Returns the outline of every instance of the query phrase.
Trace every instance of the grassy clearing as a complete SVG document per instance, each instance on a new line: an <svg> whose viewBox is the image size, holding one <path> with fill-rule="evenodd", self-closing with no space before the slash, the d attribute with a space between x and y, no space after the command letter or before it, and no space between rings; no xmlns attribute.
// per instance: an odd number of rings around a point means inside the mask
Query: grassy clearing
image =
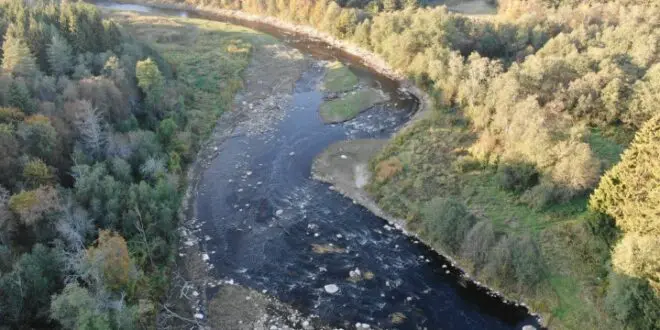
<svg viewBox="0 0 660 330"><path fill-rule="evenodd" d="M358 77L346 66L342 63L337 61L327 65L326 72L323 82L323 87L324 91L333 93L344 92L351 90L358 84Z"/></svg>
<svg viewBox="0 0 660 330"><path fill-rule="evenodd" d="M602 162L605 169L608 169L614 165L620 160L620 156L623 152L631 140L631 133L621 130L614 130L604 131L598 128L593 128L586 137L586 142L590 145L591 149Z"/></svg>
<svg viewBox="0 0 660 330"><path fill-rule="evenodd" d="M475 137L469 129L459 126L447 114L419 122L394 138L370 164L375 177L368 187L369 192L387 212L407 220L409 228L418 232L440 251L448 250L432 238L438 236L425 231L422 208L433 197L450 198L460 201L479 219L491 220L497 237L531 237L539 247L542 258L541 281L534 287L520 287L514 276L496 279L487 278L479 267L470 260L465 260L459 255L452 255L478 278L504 292L511 298L521 297L537 311L543 313L552 328L593 328L603 325L606 319L603 315L601 291L605 272L603 260L608 254L608 247L600 240L594 237L585 224L588 212L586 196L580 196L568 202L556 204L540 209L533 208L523 202L520 195L501 189L496 176L496 169L476 162L466 167L467 149L475 141ZM604 159L615 160L621 149L599 135L594 135L592 143L602 145L601 153ZM393 163L398 164L395 172L381 170Z"/></svg>
<svg viewBox="0 0 660 330"><path fill-rule="evenodd" d="M320 113L322 118L325 123L336 123L349 120L355 117L361 112L379 103L386 101L385 96L380 92L374 89L366 88L349 94L339 99L328 101L322 104L320 108Z"/></svg>
<svg viewBox="0 0 660 330"><path fill-rule="evenodd" d="M230 109L236 92L243 86L242 73L247 66L253 46L277 42L273 38L243 27L217 22L194 19L110 11L106 14L124 26L134 36L150 45L160 53L173 68L177 81L185 91L185 102L187 111L194 116L195 127L201 127L197 133L206 137L213 128L219 115Z"/></svg>

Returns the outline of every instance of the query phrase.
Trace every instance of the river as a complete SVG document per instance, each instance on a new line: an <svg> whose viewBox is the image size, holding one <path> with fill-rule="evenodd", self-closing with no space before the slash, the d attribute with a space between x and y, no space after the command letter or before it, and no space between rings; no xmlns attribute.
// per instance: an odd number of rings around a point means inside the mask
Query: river
<svg viewBox="0 0 660 330"><path fill-rule="evenodd" d="M313 65L295 85L292 101L284 117L268 136L244 134L239 130L219 145L219 153L201 175L193 206L198 221L203 224L200 236L210 257L214 275L269 294L305 313L318 315L325 323L339 327L360 322L381 328L414 329L520 329L524 325L538 326L538 322L524 307L510 303L466 279L461 271L422 243L386 225L385 221L331 189L329 185L312 179L310 171L314 157L331 144L342 140L362 138L388 138L413 115L418 106L418 100L399 89L398 83L363 66L360 60L326 44L263 24L232 19L231 23L242 25L269 34L319 60L337 59L349 65L361 80L388 93L391 101L381 106L377 106L342 124L324 125L317 112L324 96L317 88L323 71ZM102 3L97 5L109 8L227 21L213 14L159 9L137 5ZM341 247L346 252L320 254L313 251L312 245ZM346 279L357 268L361 273L372 272L373 279L354 282ZM391 316L397 312L406 317L404 323L393 325ZM340 290L331 295L323 287L334 283Z"/></svg>

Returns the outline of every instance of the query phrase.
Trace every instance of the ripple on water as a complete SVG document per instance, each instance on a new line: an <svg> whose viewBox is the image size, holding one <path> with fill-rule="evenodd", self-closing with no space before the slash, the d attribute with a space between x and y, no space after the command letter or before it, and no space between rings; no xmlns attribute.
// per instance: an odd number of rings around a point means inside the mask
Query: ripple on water
<svg viewBox="0 0 660 330"><path fill-rule="evenodd" d="M343 124L323 125L317 113L322 94L305 86L297 86L288 115L274 129L275 139L267 140L245 136L226 141L222 154L214 160L203 179L196 205L200 218L222 219L207 223L204 233L214 237L212 249L219 251L212 260L220 277L230 276L240 283L260 290L264 289L304 311L320 315L326 321L339 325L344 321L358 321L386 327L391 325L390 314L399 313L405 316L401 329L422 326L429 328L512 328L525 317L498 315L505 307L489 309L490 301L483 301L480 293L463 288L452 273L448 275L440 266L441 260L421 244L414 244L398 231L384 228L382 220L310 177L310 168L314 157L330 144L347 138L386 138L410 117L410 108L392 109L392 104L378 106ZM314 253L312 244L337 246L345 249L345 253ZM350 273L356 269L374 274L372 279L351 280ZM319 72L313 69L303 76L302 83L309 84ZM330 295L324 288L331 283L337 285L338 291ZM243 206L243 212L235 212L235 205ZM252 157L242 156L247 149Z"/></svg>
<svg viewBox="0 0 660 330"><path fill-rule="evenodd" d="M504 304L494 297L461 278L461 273L451 267L442 268L449 262L396 230L383 229L383 221L324 185L310 179L310 169L313 158L329 145L340 140L362 138L387 138L409 118L417 103L410 95L398 90L397 84L359 67L358 60L322 43L256 23L245 23L250 27L289 41L296 48L327 60L350 60L352 69L372 87L382 86L391 95L391 102L374 107L348 122L334 125L323 125L317 112L322 99L317 87L322 74L321 65L313 65L296 84L293 97L280 121L274 120L273 131L266 134L247 136L241 133L225 141L220 147L221 152L203 173L195 208L201 227L194 234L205 243L208 251L216 251L209 256L220 283L240 283L269 293L307 312L318 314L325 321L341 327L366 326L392 327L393 319L404 323L395 326L399 329L415 329L422 327L429 329L498 329L519 328L526 323L537 324L523 309ZM347 253L315 253L310 244L331 244L340 245ZM349 281L349 275L355 268L375 274L371 280ZM145 6L105 3L106 7L151 12L155 10ZM197 13L174 10L156 10L163 14L199 17ZM324 289L327 284L336 284L339 290L332 295Z"/></svg>

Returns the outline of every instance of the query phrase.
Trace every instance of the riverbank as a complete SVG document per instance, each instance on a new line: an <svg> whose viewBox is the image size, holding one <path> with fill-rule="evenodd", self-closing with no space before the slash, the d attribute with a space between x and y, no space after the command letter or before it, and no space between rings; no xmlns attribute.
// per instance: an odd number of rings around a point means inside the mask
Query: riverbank
<svg viewBox="0 0 660 330"><path fill-rule="evenodd" d="M412 95L419 100L419 106L414 117L405 127L409 126L418 120L428 115L428 110L432 109L433 105L430 96L407 78L405 74L395 70L379 55L364 49L350 42L336 38L328 33L320 31L310 26L291 23L275 17L267 16L261 16L234 10L223 9L210 6L204 6L185 4L163 0L118 0L117 3L136 4L142 4L156 8L192 11L214 15L221 19L229 19L266 24L279 29L306 36L311 39L319 40L354 57L362 62L362 64L380 74L399 82L402 90Z"/></svg>
<svg viewBox="0 0 660 330"><path fill-rule="evenodd" d="M207 136L185 176L187 185L179 216L181 223L179 230L181 240L167 296L157 322L159 328L183 328L208 326L219 329L327 329L315 316L303 316L299 311L269 295L240 285L229 278L218 279L208 259L217 251L209 250L204 239L200 239L200 229L204 222L197 217L193 204L202 172L219 153L218 146L238 132L242 134L266 134L283 115L288 104L294 83L309 66L311 61L298 51L285 46L272 37L238 26L210 21L113 11L104 12L162 54L166 61L176 68L177 79L188 94L187 108L198 111L206 123Z"/></svg>
<svg viewBox="0 0 660 330"><path fill-rule="evenodd" d="M364 63L377 71L392 78L400 79L403 77L391 71L382 61L375 61L374 58L378 58L374 54L357 49L351 45L347 46L345 42L336 40L331 36L316 32L317 33L308 35L313 38L321 39L330 43L356 56L366 56L368 60ZM361 204L365 206L375 214L392 222L400 228L405 228L405 221L393 217L386 214L362 188L356 189L351 189L349 184L338 184L337 188L345 190L342 192L348 195ZM412 120L407 123L403 129L412 125L427 114L427 110L431 108L429 97L406 80L402 80L402 89L412 94L417 96L420 101L418 112ZM384 143L369 144L366 148L370 151L365 153L365 145L357 147L369 157L360 159L360 167L368 172L368 160L377 153ZM227 17L263 22L258 16L251 15L237 12L222 10L210 10L213 14L227 15ZM276 22L273 26L284 29L288 29L293 32L305 34L307 30L312 29L307 27L299 27L273 19L264 21L267 23ZM161 7L182 9L187 10L196 10L193 8L179 5L171 7L158 5ZM324 40L324 35L329 39Z"/></svg>
<svg viewBox="0 0 660 330"><path fill-rule="evenodd" d="M391 69L387 63L374 53L364 50L350 43L336 38L326 33L318 31L308 26L295 25L272 17L264 17L231 10L208 8L210 7L155 3L148 1L140 1L138 2L161 8L208 12L223 18L229 18L268 24L281 29L308 36L310 38L321 40L333 46L361 59L364 64L377 72L400 82L402 90L415 96L419 102L418 108L414 116L400 130L397 135L401 135L421 120L429 116L432 103L430 96L417 87L402 74ZM374 214L388 221L408 235L416 237L432 248L433 244L422 235L415 231L406 231L406 220L389 215L378 204L364 189L350 184L350 178L355 176L354 170L338 175L332 176L317 169L313 171L313 176L319 180L335 184L339 191L368 209ZM334 154L344 149L359 151L365 155L356 159L353 169L358 168L363 169L364 173L369 173L369 160L373 159L387 143L382 142L374 143L365 143L359 142L352 146L350 141L339 145L336 150L331 149L330 154ZM516 301L523 306L527 306L523 301L528 300L520 296ZM438 252L451 260L455 258L450 254L439 251ZM478 285L488 288L488 283L482 284L475 279L473 279ZM544 318L540 314L538 322L543 323ZM452 261L457 266L462 266L460 262ZM503 297L502 301L510 301ZM324 166L318 165L319 169ZM493 292L500 294L497 290ZM463 271L467 274L463 266Z"/></svg>
<svg viewBox="0 0 660 330"><path fill-rule="evenodd" d="M500 296L503 301L510 302L501 292L489 288L487 283L482 283L468 273L462 262L454 259L453 255L440 250L430 241L418 231L409 229L408 223L405 219L399 218L383 210L373 198L365 189L373 179L373 174L370 169L370 163L383 149L388 144L389 140L366 139L358 139L338 142L330 146L322 153L317 156L313 163L312 174L314 179L331 184L331 189L337 191L346 197L363 206L379 217L387 221L390 225L406 234L423 242L441 255L450 260L453 266L459 268L464 273L464 277L473 281L478 285ZM515 303L530 308L521 299ZM541 315L537 315L539 323L543 324L543 319ZM535 329L531 325L525 329Z"/></svg>

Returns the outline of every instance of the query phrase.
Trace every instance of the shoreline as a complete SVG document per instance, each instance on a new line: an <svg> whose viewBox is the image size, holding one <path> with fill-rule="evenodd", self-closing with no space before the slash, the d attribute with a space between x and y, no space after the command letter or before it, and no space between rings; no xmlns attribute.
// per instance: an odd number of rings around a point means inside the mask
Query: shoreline
<svg viewBox="0 0 660 330"><path fill-rule="evenodd" d="M401 73L394 70L377 54L363 49L349 42L338 39L327 33L319 31L310 26L290 23L274 17L261 16L234 10L214 8L207 6L195 6L187 4L172 3L144 0L118 0L117 3L144 5L162 9L182 10L215 15L221 18L265 24L278 29L303 35L311 39L319 40L360 59L365 66L396 81L400 84L400 89L413 95L418 101L418 105L413 116L394 134L392 138L400 134L426 116L432 108L432 102L430 96L418 87ZM321 154L316 157L312 165L312 179L331 184L337 192L359 204L400 231L405 235L418 240L449 261L454 267L462 272L464 277L477 285L499 296L503 302L512 302L527 309L530 315L538 320L543 327L547 326L542 315L531 310L530 306L519 300L508 300L502 293L479 281L464 270L456 260L449 254L437 250L416 232L406 230L406 221L395 217L385 212L369 194L362 188L349 185L344 182L338 182L336 177L322 173L317 169L317 160L338 144L345 148L359 139L339 142L330 146ZM195 162L190 168L187 176L189 185L185 195L183 213L190 215L182 220L182 225L191 220L195 221L195 216L189 213L203 165L199 161L214 158L218 153L208 149L218 140L217 133L231 131L231 127L219 128L224 123L220 122L199 152ZM366 169L368 173L368 160L375 156L389 140L374 140L380 144L379 148L371 150L366 161ZM219 139L224 140L230 136L224 136ZM361 160L358 164L365 164Z"/></svg>
<svg viewBox="0 0 660 330"><path fill-rule="evenodd" d="M406 221L391 215L384 211L370 195L357 183L364 180L365 175L368 182L372 174L368 168L368 161L376 155L389 140L375 139L342 140L329 146L314 159L312 166L312 178L316 180L330 184L330 189L336 191L345 197L362 206L407 236L419 240L431 250L449 261L454 268L462 272L462 277L472 282L479 287L495 294L505 303L513 303L517 306L525 307L530 315L535 318L542 327L547 327L541 314L531 310L530 306L520 300L507 299L503 293L480 281L464 269L459 262L449 254L435 248L416 232L407 230ZM338 166L337 158L347 166ZM531 328L522 328L526 330L536 329L532 325Z"/></svg>
<svg viewBox="0 0 660 330"><path fill-rule="evenodd" d="M360 59L364 65L378 73L398 82L401 90L410 93L418 100L418 107L409 121L400 128L399 132L425 116L433 106L430 96L411 81L402 73L391 68L379 55L361 48L348 41L341 40L325 32L319 31L310 26L290 23L275 17L256 15L235 10L224 9L207 6L195 6L187 4L173 3L164 3L159 1L143 0L117 0L114 2L125 4L137 4L161 9L182 10L215 15L227 19L236 19L244 21L265 24L278 29L303 35L311 39L320 41Z"/></svg>

